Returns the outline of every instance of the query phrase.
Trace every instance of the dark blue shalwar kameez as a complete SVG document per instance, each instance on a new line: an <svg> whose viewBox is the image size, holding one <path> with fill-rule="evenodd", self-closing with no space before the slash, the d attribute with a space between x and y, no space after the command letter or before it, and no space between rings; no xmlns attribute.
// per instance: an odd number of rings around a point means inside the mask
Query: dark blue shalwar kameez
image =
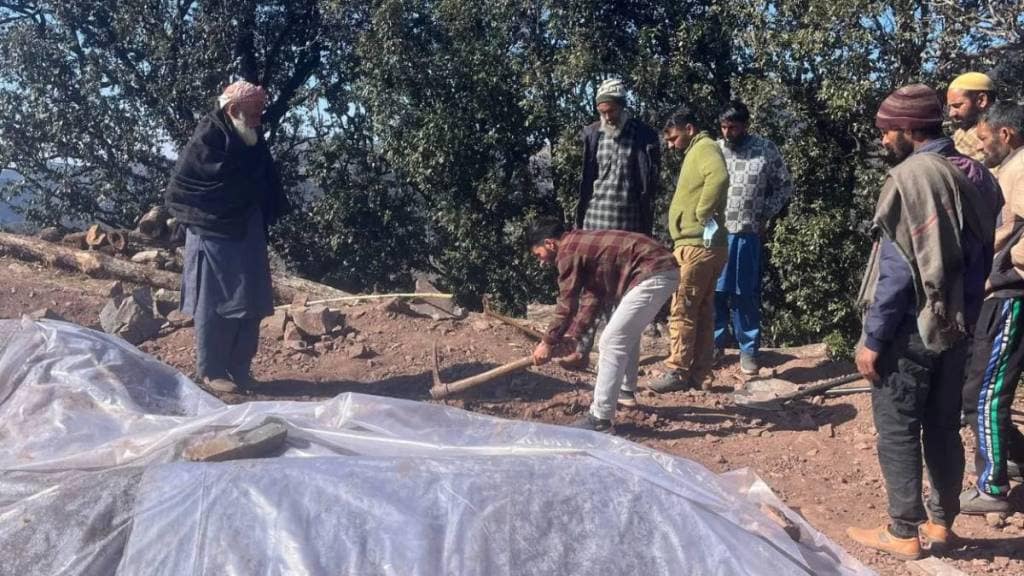
<svg viewBox="0 0 1024 576"><path fill-rule="evenodd" d="M240 385L249 381L251 361L258 350L260 320L273 313L273 298L263 217L260 209L254 208L248 219L244 236L238 239L201 236L191 230L187 231L182 281L182 312L194 317L197 354L197 371L200 378L227 378Z"/></svg>

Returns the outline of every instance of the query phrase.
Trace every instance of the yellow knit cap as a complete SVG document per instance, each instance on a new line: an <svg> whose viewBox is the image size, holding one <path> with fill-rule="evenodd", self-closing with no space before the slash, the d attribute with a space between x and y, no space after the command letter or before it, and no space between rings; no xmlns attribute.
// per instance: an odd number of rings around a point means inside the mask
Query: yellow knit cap
<svg viewBox="0 0 1024 576"><path fill-rule="evenodd" d="M961 75L954 79L949 86L949 90L976 91L994 91L994 85L990 77L985 74L977 72L969 72Z"/></svg>

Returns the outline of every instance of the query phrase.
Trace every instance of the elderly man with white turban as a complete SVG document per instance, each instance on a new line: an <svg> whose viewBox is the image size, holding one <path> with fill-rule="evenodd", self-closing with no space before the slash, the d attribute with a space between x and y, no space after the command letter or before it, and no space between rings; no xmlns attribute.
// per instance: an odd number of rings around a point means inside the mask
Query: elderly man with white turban
<svg viewBox="0 0 1024 576"><path fill-rule="evenodd" d="M620 79L608 79L601 83L596 93L595 104L599 119L584 128L581 134L583 149L583 163L575 221L576 228L583 230L623 230L652 236L654 216L654 204L660 190L660 144L657 132L633 115L628 108L626 87ZM577 351L560 362L567 367L586 367L595 336L592 330L582 335Z"/></svg>
<svg viewBox="0 0 1024 576"><path fill-rule="evenodd" d="M259 129L267 98L263 88L245 81L238 81L228 86L218 100L218 107L202 118L193 135L180 154L165 196L170 212L187 228L182 288L181 310L194 317L198 379L216 392L229 392L251 383L250 366L258 348L260 320L274 312L267 246L267 228L290 209L267 145Z"/></svg>
<svg viewBox="0 0 1024 576"><path fill-rule="evenodd" d="M954 79L947 88L946 103L949 117L955 128L953 138L957 151L979 162L984 162L984 156L978 151L979 141L976 135L978 121L995 101L995 89L993 81L985 74L977 72L967 72Z"/></svg>

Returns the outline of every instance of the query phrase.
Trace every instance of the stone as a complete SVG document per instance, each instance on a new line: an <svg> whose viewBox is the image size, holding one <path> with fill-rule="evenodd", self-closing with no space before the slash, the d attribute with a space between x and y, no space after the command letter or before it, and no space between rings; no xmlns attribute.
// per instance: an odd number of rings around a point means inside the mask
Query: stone
<svg viewBox="0 0 1024 576"><path fill-rule="evenodd" d="M995 556L992 560L993 564L998 568L1004 568L1008 567L1011 560L1008 556Z"/></svg>
<svg viewBox="0 0 1024 576"><path fill-rule="evenodd" d="M935 556L931 556L920 560L906 562L906 567L910 573L919 576L968 576L953 566ZM981 562L987 564L986 560Z"/></svg>
<svg viewBox="0 0 1024 576"><path fill-rule="evenodd" d="M260 324L260 331L262 335L276 340L280 340L284 338L285 330L289 321L288 311L285 309L275 310L273 315L263 318Z"/></svg>
<svg viewBox="0 0 1024 576"><path fill-rule="evenodd" d="M154 315L164 317L180 307L181 296L179 291L164 289L162 288L153 293L154 310Z"/></svg>
<svg viewBox="0 0 1024 576"><path fill-rule="evenodd" d="M61 315L53 311L49 308L45 308L38 309L27 314L29 318L35 321L44 320L66 321Z"/></svg>
<svg viewBox="0 0 1024 576"><path fill-rule="evenodd" d="M295 294L291 303L291 306L297 308L306 307L309 300L308 294L300 292Z"/></svg>
<svg viewBox="0 0 1024 576"><path fill-rule="evenodd" d="M1005 516L1000 513L993 513L995 512L985 514L985 520L987 525L994 528L1002 528L1005 524Z"/></svg>
<svg viewBox="0 0 1024 576"><path fill-rule="evenodd" d="M287 429L283 422L268 419L255 428L241 432L220 432L187 441L182 451L183 458L192 461L214 462L261 457L271 454L283 445L287 436Z"/></svg>
<svg viewBox="0 0 1024 576"><path fill-rule="evenodd" d="M158 268L162 268L163 265L171 256L162 250L145 250L137 252L130 258L131 262L139 264L148 264L153 265Z"/></svg>
<svg viewBox="0 0 1024 576"><path fill-rule="evenodd" d="M123 298L124 294L124 288L122 282L116 281L106 286L105 294L108 298L119 299Z"/></svg>
<svg viewBox="0 0 1024 576"><path fill-rule="evenodd" d="M319 337L326 334L330 334L342 321L341 316L339 311L330 309L322 305L302 308L293 308L290 313L292 322L305 334L312 337Z"/></svg>
<svg viewBox="0 0 1024 576"><path fill-rule="evenodd" d="M1018 528L1024 529L1024 513L1019 512L1007 518L1007 523L1012 525Z"/></svg>
<svg viewBox="0 0 1024 576"><path fill-rule="evenodd" d="M366 358L372 355L372 353L368 347L360 343L353 343L346 348L345 352L348 357L352 359L362 358Z"/></svg>
<svg viewBox="0 0 1024 576"><path fill-rule="evenodd" d="M776 524L795 542L800 542L801 536L801 532L799 527L783 513L781 509L771 505L762 503L760 506L760 511Z"/></svg>
<svg viewBox="0 0 1024 576"><path fill-rule="evenodd" d="M171 326L178 328L187 327L193 325L193 321L192 317L176 309L171 311L166 315L166 319Z"/></svg>
<svg viewBox="0 0 1024 576"><path fill-rule="evenodd" d="M407 301L401 298L394 297L384 300L375 308L390 315L402 314L407 316L424 318L431 316L422 314L413 309Z"/></svg>
<svg viewBox="0 0 1024 576"><path fill-rule="evenodd" d="M309 346L304 337L303 333L298 329L296 325L292 323L288 323L284 331L283 338L285 346L291 349L301 351L308 350Z"/></svg>
<svg viewBox="0 0 1024 576"><path fill-rule="evenodd" d="M100 313L100 323L103 330L109 334L118 335L130 343L136 345L157 336L164 321L154 316L153 311L154 306L151 291L145 287L134 290L131 295L120 300L110 298Z"/></svg>
<svg viewBox="0 0 1024 576"><path fill-rule="evenodd" d="M482 332L490 330L492 328L491 323L483 319L479 318L471 321L471 326L475 331Z"/></svg>

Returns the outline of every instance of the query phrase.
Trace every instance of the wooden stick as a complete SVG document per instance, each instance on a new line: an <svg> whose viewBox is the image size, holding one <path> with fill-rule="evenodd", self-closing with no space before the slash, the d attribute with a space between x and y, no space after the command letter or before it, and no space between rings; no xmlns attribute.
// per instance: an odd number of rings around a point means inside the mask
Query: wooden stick
<svg viewBox="0 0 1024 576"><path fill-rule="evenodd" d="M309 302L306 303L307 306L337 302L356 301L367 299L398 298L438 298L449 299L453 298L453 294L433 293L395 293L393 294L382 294L350 295ZM276 306L276 309L285 309L290 307L291 305Z"/></svg>

